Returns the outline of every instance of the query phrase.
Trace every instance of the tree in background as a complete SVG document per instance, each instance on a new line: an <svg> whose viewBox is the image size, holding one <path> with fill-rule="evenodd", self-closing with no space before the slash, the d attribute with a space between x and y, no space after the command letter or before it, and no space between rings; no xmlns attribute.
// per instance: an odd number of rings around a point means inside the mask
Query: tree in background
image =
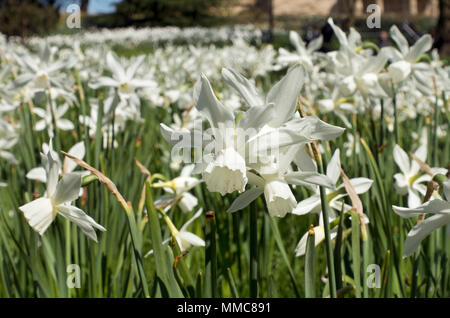
<svg viewBox="0 0 450 318"><path fill-rule="evenodd" d="M89 0L81 0L80 11L85 14L87 13L89 2Z"/></svg>
<svg viewBox="0 0 450 318"><path fill-rule="evenodd" d="M53 30L58 22L58 7L54 1L32 0L2 0L0 3L0 32L8 36L19 36L24 37L36 34L45 34Z"/></svg>
<svg viewBox="0 0 450 318"><path fill-rule="evenodd" d="M347 33L350 29L350 27L354 26L355 21L356 9L356 1L354 0L344 0L343 3L345 9L343 10L347 13L346 14L343 25L343 28Z"/></svg>
<svg viewBox="0 0 450 318"><path fill-rule="evenodd" d="M442 55L450 55L450 0L439 0L439 12L440 10L439 19L437 25L437 33L435 45L439 50Z"/></svg>
<svg viewBox="0 0 450 318"><path fill-rule="evenodd" d="M210 0L206 1L202 0L124 0L116 5L116 14L121 17L124 22L128 25L174 25L181 26L208 25L221 22L214 14L214 10L218 11L228 1L224 0Z"/></svg>

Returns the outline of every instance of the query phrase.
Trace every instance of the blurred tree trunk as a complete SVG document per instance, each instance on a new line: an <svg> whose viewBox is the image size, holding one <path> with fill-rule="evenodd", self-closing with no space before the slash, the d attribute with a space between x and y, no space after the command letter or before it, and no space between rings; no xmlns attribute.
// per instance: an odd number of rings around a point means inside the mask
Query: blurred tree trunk
<svg viewBox="0 0 450 318"><path fill-rule="evenodd" d="M436 29L437 33L436 34L436 40L435 45L439 50L441 55L450 55L450 0L439 0L439 18Z"/></svg>
<svg viewBox="0 0 450 318"><path fill-rule="evenodd" d="M269 42L273 42L273 38L274 24L273 0L268 0L269 26Z"/></svg>
<svg viewBox="0 0 450 318"><path fill-rule="evenodd" d="M343 27L345 31L349 31L350 27L352 27L354 24L355 20L356 0L344 0L345 9L346 13L346 17L345 18Z"/></svg>
<svg viewBox="0 0 450 318"><path fill-rule="evenodd" d="M88 9L89 1L90 0L81 0L81 5L80 9L83 14L86 14Z"/></svg>

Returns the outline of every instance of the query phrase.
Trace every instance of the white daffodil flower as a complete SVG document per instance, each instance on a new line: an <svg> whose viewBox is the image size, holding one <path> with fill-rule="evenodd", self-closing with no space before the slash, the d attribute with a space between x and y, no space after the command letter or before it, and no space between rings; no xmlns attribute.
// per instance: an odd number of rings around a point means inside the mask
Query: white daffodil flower
<svg viewBox="0 0 450 318"><path fill-rule="evenodd" d="M289 31L289 37L291 44L295 47L296 52L292 53L283 48L279 48L279 55L276 60L277 68L284 67L293 64L299 63L305 66L306 70L311 71L313 67L314 52L321 48L323 41L322 35L313 40L306 46L298 33L294 31Z"/></svg>
<svg viewBox="0 0 450 318"><path fill-rule="evenodd" d="M195 166L194 164L184 166L179 176L169 181L157 183L152 186L157 187L162 187L167 192L171 194L167 195L163 195L155 200L155 204L159 205L167 203L171 201L178 201L178 205L182 211L182 212L187 213L191 211L196 207L198 203L198 199L188 191L189 191L197 185L203 181L191 176L191 174ZM163 210L168 211L172 207L172 203Z"/></svg>
<svg viewBox="0 0 450 318"><path fill-rule="evenodd" d="M120 96L127 98L135 94L135 90L139 88L151 88L156 86L155 82L145 79L141 79L135 78L136 72L146 57L143 55L137 57L133 64L132 64L125 70L114 53L108 52L106 56L106 63L113 76L111 77L101 77L89 84L94 89L101 87L113 87L117 89Z"/></svg>
<svg viewBox="0 0 450 318"><path fill-rule="evenodd" d="M79 197L81 185L81 175L70 173L64 175L58 183L58 178L60 167L59 162L53 158L51 150L46 155L42 154L42 160L46 172L47 186L47 190L44 196L24 205L19 208L23 213L30 226L42 236L58 214L59 214L73 222L90 238L97 242L97 236L94 228L103 231L106 229L97 223L89 216L85 212L70 203Z"/></svg>
<svg viewBox="0 0 450 318"><path fill-rule="evenodd" d="M13 152L11 152L12 148L16 145L19 140L19 137L17 133L16 127L15 127L3 118L0 118L0 158L4 159L8 162L15 165L19 163L15 156Z"/></svg>
<svg viewBox="0 0 450 318"><path fill-rule="evenodd" d="M450 179L447 179L443 184L444 200L440 199L435 199L427 202L414 208L408 208L393 206L394 212L403 218L408 218L418 216L424 214L432 214L432 216L426 218L411 229L406 238L404 246L404 252L403 257L408 257L416 251L423 239L429 235L432 232L438 228L450 224ZM450 235L450 228L447 228L447 234Z"/></svg>
<svg viewBox="0 0 450 318"><path fill-rule="evenodd" d="M314 171L290 171L290 165L295 156L299 155L301 146L296 145L291 147L284 153L280 155L280 161L260 167L258 175L248 170L249 184L254 186L246 191L237 198L226 212L235 212L244 208L263 193L267 204L268 211L271 216L284 217L287 213L291 213L298 204L288 184L299 185L320 185L329 188L333 188L332 182L329 178Z"/></svg>
<svg viewBox="0 0 450 318"><path fill-rule="evenodd" d="M355 143L355 138L353 134L349 133L347 134L346 135L347 141L344 142L344 147L346 150L347 151L345 153L347 157L351 157L353 154L353 149L355 152L355 154L359 154L360 152L360 144L358 141L359 138L357 134L356 140L357 139Z"/></svg>
<svg viewBox="0 0 450 318"><path fill-rule="evenodd" d="M14 137L6 138L6 137L0 139L0 158L4 159L10 163L15 165L19 164L15 156L12 152L10 152L11 148L15 146L17 143L19 139L18 137Z"/></svg>
<svg viewBox="0 0 450 318"><path fill-rule="evenodd" d="M361 37L357 31L351 28L348 38L342 30L334 24L333 20L329 17L328 21L340 43L340 49L333 55L333 67L335 71L341 78L339 87L341 92L344 96L353 96L357 90L364 97L372 96L379 97L385 97L386 95L379 82L379 74L383 69L388 59L387 55L382 52L375 56L359 53L356 52L358 47L362 44Z"/></svg>
<svg viewBox="0 0 450 318"><path fill-rule="evenodd" d="M327 200L330 207L335 210L340 211L342 208L342 203L338 201L348 195L346 191L343 183L338 186L337 185L340 175L341 166L340 161L340 151L338 148L334 153L330 161L327 166L326 175L331 181L335 189L326 189ZM321 201L318 186L313 189L315 193L307 199L300 201L292 213L298 215L304 215L310 213L321 213ZM353 178L349 180L358 195L367 192L370 188L373 182L374 181L367 178ZM344 207L344 213L352 208L345 204ZM334 219L334 212L331 211L330 217Z"/></svg>
<svg viewBox="0 0 450 318"><path fill-rule="evenodd" d="M421 204L421 200L420 195L424 196L426 192L426 187L423 183L430 181L432 178L430 175L421 173L419 164L414 160L410 160L406 152L398 145L396 145L393 152L394 160L402 172L394 175L395 182L394 186L398 194L403 195L408 194L408 208L415 208ZM427 144L423 144L416 150L415 155L424 162L426 162L427 156ZM434 173L439 173L446 174L448 170L440 168L432 168Z"/></svg>
<svg viewBox="0 0 450 318"><path fill-rule="evenodd" d="M323 216L320 214L319 225L314 227L313 229L315 233L315 246L317 246L325 240L325 229L323 223ZM295 249L295 254L297 257L305 255L306 251L306 245L308 236L308 232L307 230L298 243ZM330 234L331 239L335 238L337 234L338 228L337 224L331 224ZM363 222L368 225L369 220L365 214L363 217ZM330 222L336 220L336 218L330 218ZM344 206L344 210L346 209Z"/></svg>
<svg viewBox="0 0 450 318"><path fill-rule="evenodd" d="M273 150L282 152L290 146L319 139L329 140L335 138L343 132L342 128L329 125L314 117L296 118L295 114L297 98L304 79L304 67L298 64L290 69L287 74L270 90L266 99L261 98L253 84L240 74L230 69L223 69L222 74L226 82L239 93L251 107L247 112L243 113L237 124L234 114L217 100L206 77L202 76L200 83L196 85L196 107L208 120L212 128L216 152L205 165L202 170L204 179L209 191L219 192L223 195L235 191L244 192L248 179L246 174L247 166L264 167L263 161L269 161L269 166L276 159L266 153ZM198 131L190 132L186 131L176 132L161 123L162 132L166 140L171 141L175 133L188 138L192 137L202 138ZM251 138L242 142L246 136Z"/></svg>
<svg viewBox="0 0 450 318"><path fill-rule="evenodd" d="M347 49L338 52L339 58L339 62L335 67L339 75L343 77L339 87L343 96L353 96L357 90L363 97L373 96L378 97L385 97L386 95L379 82L379 74L383 69L387 61L387 56L381 53L376 56L366 57Z"/></svg>
<svg viewBox="0 0 450 318"><path fill-rule="evenodd" d="M67 103L58 107L54 107L53 113L49 107L45 110L41 108L35 107L33 110L34 113L42 119L37 121L34 129L37 131L41 131L48 127L49 136L53 136L54 131L53 122L53 116L54 114L54 120L58 129L63 130L74 130L74 124L70 120L62 118L69 109L69 105Z"/></svg>
<svg viewBox="0 0 450 318"><path fill-rule="evenodd" d="M235 117L231 110L227 109L216 97L206 76L202 75L201 80L197 85L198 97L197 95L195 106L202 115L207 119L211 126L214 138L215 153L210 161L204 164L206 165L202 172L203 178L209 191L214 192L218 192L222 195L236 191L243 192L247 183L245 159L236 148L234 133L236 129Z"/></svg>
<svg viewBox="0 0 450 318"><path fill-rule="evenodd" d="M420 56L430 50L432 46L432 37L428 34L424 35L416 41L414 45L410 47L406 39L397 27L398 26L393 25L390 30L390 35L397 46L398 50L394 48L390 47L383 48L382 51L394 61L387 68L389 76L390 76L394 83L403 82L412 73L418 81L427 78L426 73L429 73L428 66L424 63L417 62Z"/></svg>
<svg viewBox="0 0 450 318"><path fill-rule="evenodd" d="M49 46L48 42L43 42L39 49L38 56L34 56L27 54L15 55L17 61L21 67L22 73L15 79L14 83L16 87L22 87L30 83L35 91L47 90L48 88L53 86L60 87L63 82L60 71L69 69L76 63L76 59L70 56L62 59L57 59L56 54L57 48Z"/></svg>
<svg viewBox="0 0 450 318"><path fill-rule="evenodd" d="M351 27L350 30L348 37L347 36L343 30L336 25L335 25L333 20L330 16L327 20L327 23L330 25L334 32L340 44L340 49L348 49L352 51L354 51L356 48L362 44L362 41L361 36L355 29Z"/></svg>
<svg viewBox="0 0 450 318"><path fill-rule="evenodd" d="M356 113L356 109L354 105L350 103L350 99L340 97L339 94L340 90L335 87L332 92L330 98L326 98L320 99L317 102L320 112L324 114L332 112L342 120L346 127L350 128L353 127L345 115L350 114Z"/></svg>
<svg viewBox="0 0 450 318"><path fill-rule="evenodd" d="M179 230L175 227L170 218L166 215L163 216L171 232L171 236L175 237L181 252L188 250L192 246L205 246L205 241L198 236L188 231L187 230L188 226L192 224L196 219L202 215L204 209L199 209ZM166 244L171 241L171 238L168 238L161 243ZM143 257L147 257L153 253L153 249L146 253L147 254Z"/></svg>

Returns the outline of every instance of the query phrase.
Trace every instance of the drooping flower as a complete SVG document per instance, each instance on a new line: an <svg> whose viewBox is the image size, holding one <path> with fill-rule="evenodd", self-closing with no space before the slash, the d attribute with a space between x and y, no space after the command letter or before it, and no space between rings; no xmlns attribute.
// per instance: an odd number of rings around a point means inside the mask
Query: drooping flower
<svg viewBox="0 0 450 318"><path fill-rule="evenodd" d="M187 229L196 219L202 215L204 209L200 209L178 230L169 217L164 213L163 217L171 232L172 237L174 237L177 242L181 252L188 250L192 246L205 246L205 242L203 239L189 231ZM166 244L171 241L171 238L168 238L161 243ZM153 249L146 253L147 254L143 257L147 257L153 253Z"/></svg>
<svg viewBox="0 0 450 318"><path fill-rule="evenodd" d="M398 194L403 195L408 195L408 207L414 208L420 205L421 203L420 195L424 196L426 192L426 187L423 183L431 180L432 178L430 175L421 173L419 164L414 160L410 160L406 152L398 145L396 145L393 152L394 160L402 172L394 175L395 182L394 186ZM425 142L416 150L415 154L421 161L426 162L427 154L427 146ZM440 168L432 168L433 173L439 173L446 174L447 170Z"/></svg>
<svg viewBox="0 0 450 318"><path fill-rule="evenodd" d="M164 211L168 210L174 205L169 202L178 202L178 205L183 212L186 213L192 211L196 207L198 203L198 199L193 195L189 191L197 185L203 181L190 175L194 168L193 164L184 167L181 172L179 176L169 181L154 184L153 187L158 188L163 187L165 191L169 193L168 195L164 195L160 197L155 200L155 204L159 205L163 205L168 204Z"/></svg>
<svg viewBox="0 0 450 318"><path fill-rule="evenodd" d="M443 184L444 199L435 199L413 208L407 208L396 206L392 207L395 213L404 218L409 218L425 214L432 214L432 216L426 218L411 229L406 238L404 246L404 252L403 257L409 256L415 252L423 239L436 229L444 226L450 223L450 179L447 179ZM447 234L450 234L449 230L447 228Z"/></svg>
<svg viewBox="0 0 450 318"><path fill-rule="evenodd" d="M46 193L41 197L24 205L19 208L23 213L30 226L42 236L58 214L68 219L73 222L90 238L97 242L97 236L94 228L103 231L107 230L97 223L83 211L75 206L71 205L72 201L76 200L79 196L81 185L81 178L80 174L70 173L65 174L59 182L58 179L60 168L59 162L53 158L51 147L46 155L42 154L43 165L46 173L47 187Z"/></svg>
<svg viewBox="0 0 450 318"><path fill-rule="evenodd" d="M343 183L338 186L337 185L340 175L341 164L340 163L340 151L338 148L334 153L330 161L327 166L326 175L332 182L335 189L326 189L327 201L330 207L335 210L340 211L342 207L340 200L348 195L346 191ZM310 213L321 213L321 201L318 187L315 187L313 195L298 203L292 214L302 215ZM367 178L359 177L361 178L353 178L349 180L355 190L356 194L361 194L367 192L370 188L373 182L374 181ZM345 204L344 209L345 212L351 209L351 207ZM331 211L330 217L334 219L334 212Z"/></svg>

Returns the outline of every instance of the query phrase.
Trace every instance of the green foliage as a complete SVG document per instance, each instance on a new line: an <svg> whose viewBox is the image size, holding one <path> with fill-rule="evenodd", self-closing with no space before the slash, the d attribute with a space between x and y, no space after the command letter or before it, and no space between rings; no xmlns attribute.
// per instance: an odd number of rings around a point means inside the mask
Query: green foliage
<svg viewBox="0 0 450 318"><path fill-rule="evenodd" d="M226 2L223 0L210 0L206 1L200 0L124 0L116 5L117 11L116 15L119 16L122 22L124 21L126 25L168 25L183 26L206 25L218 24L223 21L213 14L213 10L218 8Z"/></svg>
<svg viewBox="0 0 450 318"><path fill-rule="evenodd" d="M18 36L25 37L37 34L47 34L55 27L58 22L58 15L57 8L52 5L52 1L26 0L4 0L0 5L0 21L2 21L0 25L0 33L4 33L8 36Z"/></svg>

